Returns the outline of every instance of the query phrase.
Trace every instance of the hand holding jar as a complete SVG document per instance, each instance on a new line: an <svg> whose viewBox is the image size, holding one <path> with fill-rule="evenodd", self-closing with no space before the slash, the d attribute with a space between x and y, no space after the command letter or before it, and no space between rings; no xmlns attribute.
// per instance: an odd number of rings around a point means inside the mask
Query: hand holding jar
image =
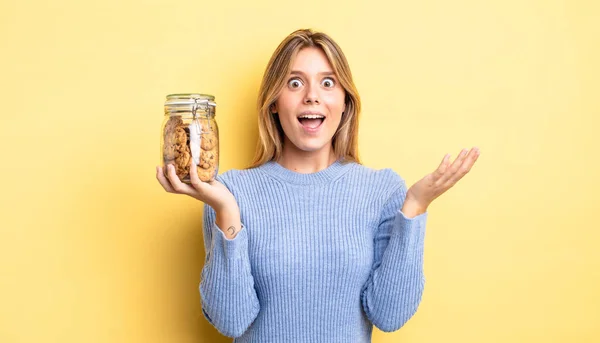
<svg viewBox="0 0 600 343"><path fill-rule="evenodd" d="M212 180L208 182L201 181L198 176L196 166L190 165L189 173L191 182L188 184L181 181L176 172L176 168L170 163L164 171L161 166L157 166L157 178L159 182L167 192L177 194L185 194L201 201L212 207L217 213L224 210L239 210L236 200L231 192L220 182L216 180Z"/></svg>
<svg viewBox="0 0 600 343"><path fill-rule="evenodd" d="M173 94L167 96L165 104L165 118L162 125L160 144L160 164L156 169L156 177L161 185L167 192L177 194L185 194L201 201L213 208L216 213L216 224L228 239L233 239L241 229L240 213L238 204L232 193L221 183L217 180L219 161L219 147L218 126L214 119L216 103L213 96L201 94Z"/></svg>

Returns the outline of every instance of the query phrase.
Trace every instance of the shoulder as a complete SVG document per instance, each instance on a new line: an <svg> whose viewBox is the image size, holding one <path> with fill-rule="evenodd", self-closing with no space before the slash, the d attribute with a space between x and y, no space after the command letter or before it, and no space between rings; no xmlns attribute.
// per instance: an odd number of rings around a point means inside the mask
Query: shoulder
<svg viewBox="0 0 600 343"><path fill-rule="evenodd" d="M405 186L405 180L396 171L391 168L376 169L361 164L353 163L354 165L349 174L350 177L366 182L371 185L389 187L392 191L400 187Z"/></svg>
<svg viewBox="0 0 600 343"><path fill-rule="evenodd" d="M406 192L406 184L404 179L396 171L391 168L376 169L355 163L351 170L347 174L345 178L345 190L359 196L371 199L379 206L384 204L392 198L402 198Z"/></svg>
<svg viewBox="0 0 600 343"><path fill-rule="evenodd" d="M260 174L255 167L251 169L231 169L218 175L215 179L218 181L229 187L230 186L234 186L238 184L250 183Z"/></svg>

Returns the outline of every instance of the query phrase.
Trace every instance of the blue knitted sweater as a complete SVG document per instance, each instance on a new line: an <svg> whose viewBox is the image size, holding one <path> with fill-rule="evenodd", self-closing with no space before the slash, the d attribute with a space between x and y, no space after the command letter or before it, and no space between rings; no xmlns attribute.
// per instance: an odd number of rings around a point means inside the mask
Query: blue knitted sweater
<svg viewBox="0 0 600 343"><path fill-rule="evenodd" d="M304 174L288 170L276 162L271 161L256 168L228 171L216 177L233 193L240 207L242 230L232 239L227 239L215 223L215 211L206 204L204 208L204 238L206 257L199 287L204 317L223 335L235 337L234 342L285 343L291 342L322 343L364 343L371 342L373 325L386 332L398 330L411 318L418 308L424 287L423 262L424 236L427 212L409 219L401 211L407 190L404 180L391 169L374 170L359 164L337 161L322 171Z"/></svg>

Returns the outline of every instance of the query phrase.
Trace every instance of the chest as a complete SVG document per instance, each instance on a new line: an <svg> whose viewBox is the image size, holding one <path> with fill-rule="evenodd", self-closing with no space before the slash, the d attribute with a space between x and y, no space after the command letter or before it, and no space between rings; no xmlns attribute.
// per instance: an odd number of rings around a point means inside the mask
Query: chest
<svg viewBox="0 0 600 343"><path fill-rule="evenodd" d="M299 280L316 283L321 282L350 282L360 284L364 283L368 277L373 261L373 236L377 221L376 211L369 207L368 202L355 201L349 202L342 199L333 199L324 195L318 196L296 193L292 201L271 196L267 202L267 206L251 207L243 209L243 220L249 231L249 254L253 274L257 283L265 285L277 285L289 287Z"/></svg>

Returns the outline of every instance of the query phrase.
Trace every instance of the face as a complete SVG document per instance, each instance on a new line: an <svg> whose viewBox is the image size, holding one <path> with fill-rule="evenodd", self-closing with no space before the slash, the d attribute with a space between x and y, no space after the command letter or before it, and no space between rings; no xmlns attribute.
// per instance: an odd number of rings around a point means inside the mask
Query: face
<svg viewBox="0 0 600 343"><path fill-rule="evenodd" d="M287 82L272 109L273 112L277 112L285 135L284 150L293 149L309 152L329 151L331 147L331 141L340 123L345 106L345 91L339 83L331 66L325 54L321 49L311 47L300 50L292 64L291 73L287 77Z"/></svg>

